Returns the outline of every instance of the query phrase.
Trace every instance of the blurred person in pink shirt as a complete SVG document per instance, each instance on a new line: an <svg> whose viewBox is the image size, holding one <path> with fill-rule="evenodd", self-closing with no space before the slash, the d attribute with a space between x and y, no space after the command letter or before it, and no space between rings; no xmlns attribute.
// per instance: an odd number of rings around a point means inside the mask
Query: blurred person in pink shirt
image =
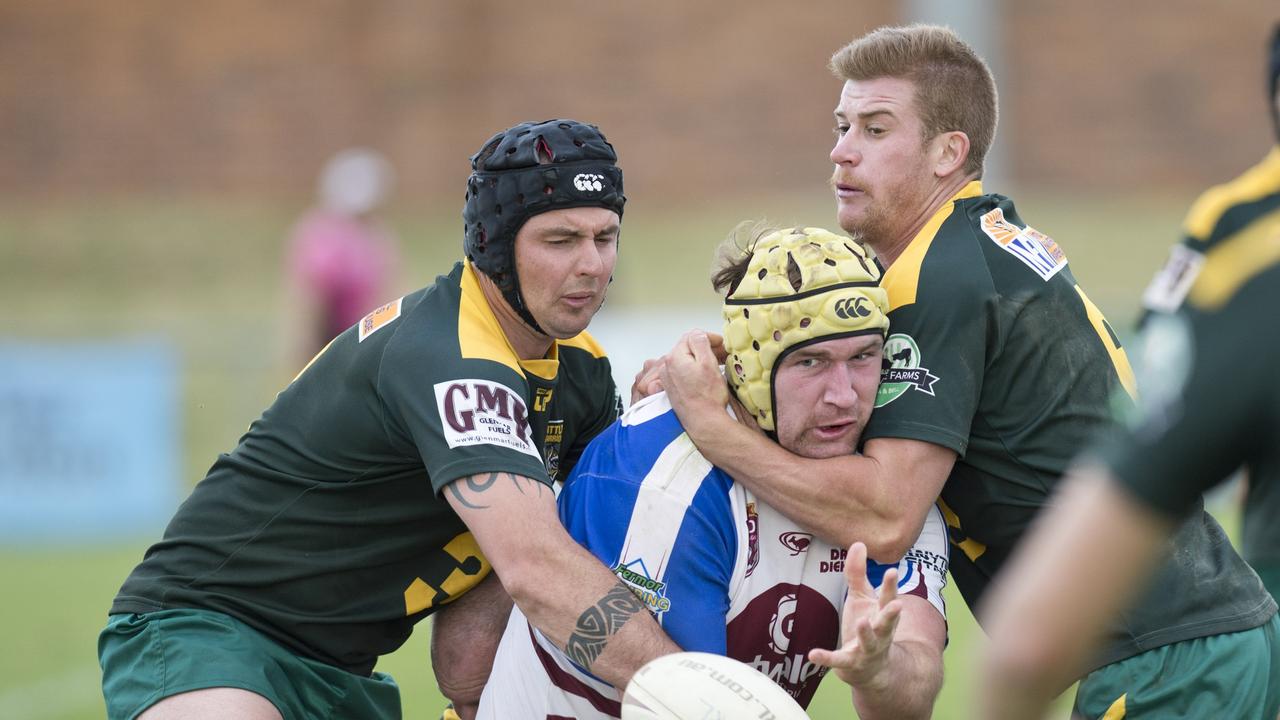
<svg viewBox="0 0 1280 720"><path fill-rule="evenodd" d="M295 339L290 342L291 360L305 362L332 339L396 293L395 279L399 256L398 239L375 216L394 186L394 171L384 156L368 148L350 148L337 153L327 162L318 182L318 204L306 212L295 225L289 242L287 268L293 311L288 321Z"/></svg>

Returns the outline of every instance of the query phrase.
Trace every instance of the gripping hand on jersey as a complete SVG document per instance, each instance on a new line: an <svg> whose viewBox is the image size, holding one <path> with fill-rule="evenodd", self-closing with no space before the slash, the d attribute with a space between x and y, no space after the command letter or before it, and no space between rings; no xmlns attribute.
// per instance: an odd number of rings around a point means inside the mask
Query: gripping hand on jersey
<svg viewBox="0 0 1280 720"><path fill-rule="evenodd" d="M726 353L722 337L717 334L699 330L695 330L684 333L669 353L658 358L647 359L633 381L631 392L631 400L633 404L644 398L668 388L666 375L669 371L667 366L677 357L682 367L693 366L684 373L694 373L698 371L696 360L707 359L703 355L712 358L709 367L718 376L718 380L723 386L723 377L715 367L725 359ZM706 380L708 376L690 376L697 379Z"/></svg>
<svg viewBox="0 0 1280 720"><path fill-rule="evenodd" d="M890 653L903 606L897 595L898 570L894 567L886 571L879 590L873 587L866 574L867 562L866 545L857 541L850 548L846 558L845 573L849 587L841 617L842 630L841 634L842 646L835 650L814 649L810 651L809 659L816 664L832 668L839 678L856 689L868 683L883 683L888 679L883 676L890 663Z"/></svg>

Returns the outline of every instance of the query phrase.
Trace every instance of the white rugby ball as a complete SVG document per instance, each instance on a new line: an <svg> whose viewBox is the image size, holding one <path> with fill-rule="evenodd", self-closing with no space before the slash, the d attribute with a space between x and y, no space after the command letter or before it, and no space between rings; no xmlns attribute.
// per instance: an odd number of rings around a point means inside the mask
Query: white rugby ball
<svg viewBox="0 0 1280 720"><path fill-rule="evenodd" d="M633 677L623 693L622 720L737 720L742 719L807 720L808 716L795 700L765 675L745 664L724 656L699 652L680 652L659 657L643 666Z"/></svg>

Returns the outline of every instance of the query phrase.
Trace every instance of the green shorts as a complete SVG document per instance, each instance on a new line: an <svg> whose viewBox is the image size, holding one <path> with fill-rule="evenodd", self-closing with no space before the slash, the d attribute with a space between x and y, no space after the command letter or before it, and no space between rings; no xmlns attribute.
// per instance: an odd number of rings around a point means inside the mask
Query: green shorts
<svg viewBox="0 0 1280 720"><path fill-rule="evenodd" d="M1123 718L1198 718L1245 719L1276 718L1280 710L1280 684L1274 681L1280 674L1280 615L1275 615L1266 623L1250 630L1192 639L1156 648L1105 666L1087 675L1079 684L1074 711L1078 716L1095 720L1119 720Z"/></svg>
<svg viewBox="0 0 1280 720"><path fill-rule="evenodd" d="M193 609L178 609L139 614L113 614L99 637L98 645L108 717L112 720L130 720L164 697L199 689L222 687L246 689L271 701L286 720L304 720L310 718L401 718L399 690L391 676L376 672L367 678L321 662L300 657L242 622L219 612Z"/></svg>

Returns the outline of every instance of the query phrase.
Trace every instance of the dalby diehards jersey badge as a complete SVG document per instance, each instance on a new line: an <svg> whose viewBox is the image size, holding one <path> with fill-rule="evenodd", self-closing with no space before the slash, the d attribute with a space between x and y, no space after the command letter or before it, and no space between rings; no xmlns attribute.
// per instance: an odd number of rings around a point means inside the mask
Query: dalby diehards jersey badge
<svg viewBox="0 0 1280 720"><path fill-rule="evenodd" d="M921 365L922 359L918 344L910 335L898 333L890 335L885 343L881 383L876 395L875 408L882 407L897 399L913 388L930 396L934 395L933 386L940 378Z"/></svg>

